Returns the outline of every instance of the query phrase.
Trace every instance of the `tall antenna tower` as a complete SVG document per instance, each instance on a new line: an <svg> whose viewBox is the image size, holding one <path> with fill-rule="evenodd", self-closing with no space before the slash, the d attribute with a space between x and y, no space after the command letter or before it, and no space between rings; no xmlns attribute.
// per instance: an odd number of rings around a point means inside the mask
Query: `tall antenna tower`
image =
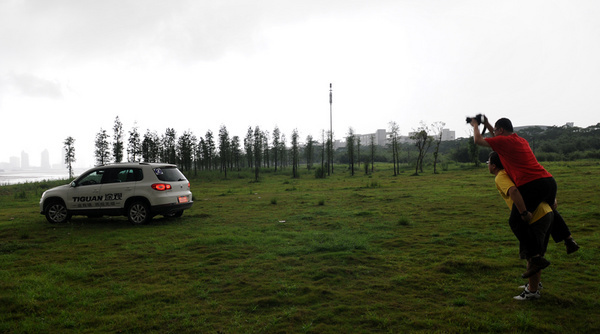
<svg viewBox="0 0 600 334"><path fill-rule="evenodd" d="M333 172L333 150L334 152L333 145L333 141L332 120L332 83L330 83L329 97L330 109L330 133L329 162L329 167L331 171L332 174Z"/></svg>

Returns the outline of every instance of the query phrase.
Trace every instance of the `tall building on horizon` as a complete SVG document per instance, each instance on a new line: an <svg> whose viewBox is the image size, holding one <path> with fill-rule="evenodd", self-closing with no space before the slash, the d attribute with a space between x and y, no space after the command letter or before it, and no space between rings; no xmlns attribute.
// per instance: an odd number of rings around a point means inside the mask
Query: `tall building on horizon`
<svg viewBox="0 0 600 334"><path fill-rule="evenodd" d="M29 167L29 158L28 154L24 151L22 151L21 154L21 169L28 169Z"/></svg>
<svg viewBox="0 0 600 334"><path fill-rule="evenodd" d="M51 169L51 166L49 157L49 153L47 149L45 149L45 150L41 152L41 168L44 169Z"/></svg>

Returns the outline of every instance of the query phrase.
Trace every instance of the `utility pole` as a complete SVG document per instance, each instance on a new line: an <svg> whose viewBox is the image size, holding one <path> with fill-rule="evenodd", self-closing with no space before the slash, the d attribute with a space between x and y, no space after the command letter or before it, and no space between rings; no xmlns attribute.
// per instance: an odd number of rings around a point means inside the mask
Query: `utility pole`
<svg viewBox="0 0 600 334"><path fill-rule="evenodd" d="M333 141L332 120L332 83L330 83L329 97L330 107L330 134L329 161L330 159L329 164L331 171L332 174L333 172L333 150L334 152L333 145Z"/></svg>

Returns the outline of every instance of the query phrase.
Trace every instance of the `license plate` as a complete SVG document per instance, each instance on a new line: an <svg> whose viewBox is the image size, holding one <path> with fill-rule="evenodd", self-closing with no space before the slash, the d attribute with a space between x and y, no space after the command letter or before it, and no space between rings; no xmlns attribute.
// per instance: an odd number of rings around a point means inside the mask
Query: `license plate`
<svg viewBox="0 0 600 334"><path fill-rule="evenodd" d="M188 197L186 196L182 196L178 197L178 202L181 203L187 203L188 201Z"/></svg>

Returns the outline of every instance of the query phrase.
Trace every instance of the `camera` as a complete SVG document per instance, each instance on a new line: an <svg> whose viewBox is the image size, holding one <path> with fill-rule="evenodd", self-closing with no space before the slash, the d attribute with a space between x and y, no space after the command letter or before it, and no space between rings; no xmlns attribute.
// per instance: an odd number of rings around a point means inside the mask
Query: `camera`
<svg viewBox="0 0 600 334"><path fill-rule="evenodd" d="M478 125L479 125L483 124L485 120L485 116L482 114L478 114L474 117L467 117L466 120L467 124L470 124L474 118L476 120ZM485 134L486 130L486 129L485 125L481 134Z"/></svg>
<svg viewBox="0 0 600 334"><path fill-rule="evenodd" d="M483 114L479 114L474 117L467 117L466 120L467 124L470 124L473 118L474 119L475 119L479 125L485 122L484 121L485 116Z"/></svg>

